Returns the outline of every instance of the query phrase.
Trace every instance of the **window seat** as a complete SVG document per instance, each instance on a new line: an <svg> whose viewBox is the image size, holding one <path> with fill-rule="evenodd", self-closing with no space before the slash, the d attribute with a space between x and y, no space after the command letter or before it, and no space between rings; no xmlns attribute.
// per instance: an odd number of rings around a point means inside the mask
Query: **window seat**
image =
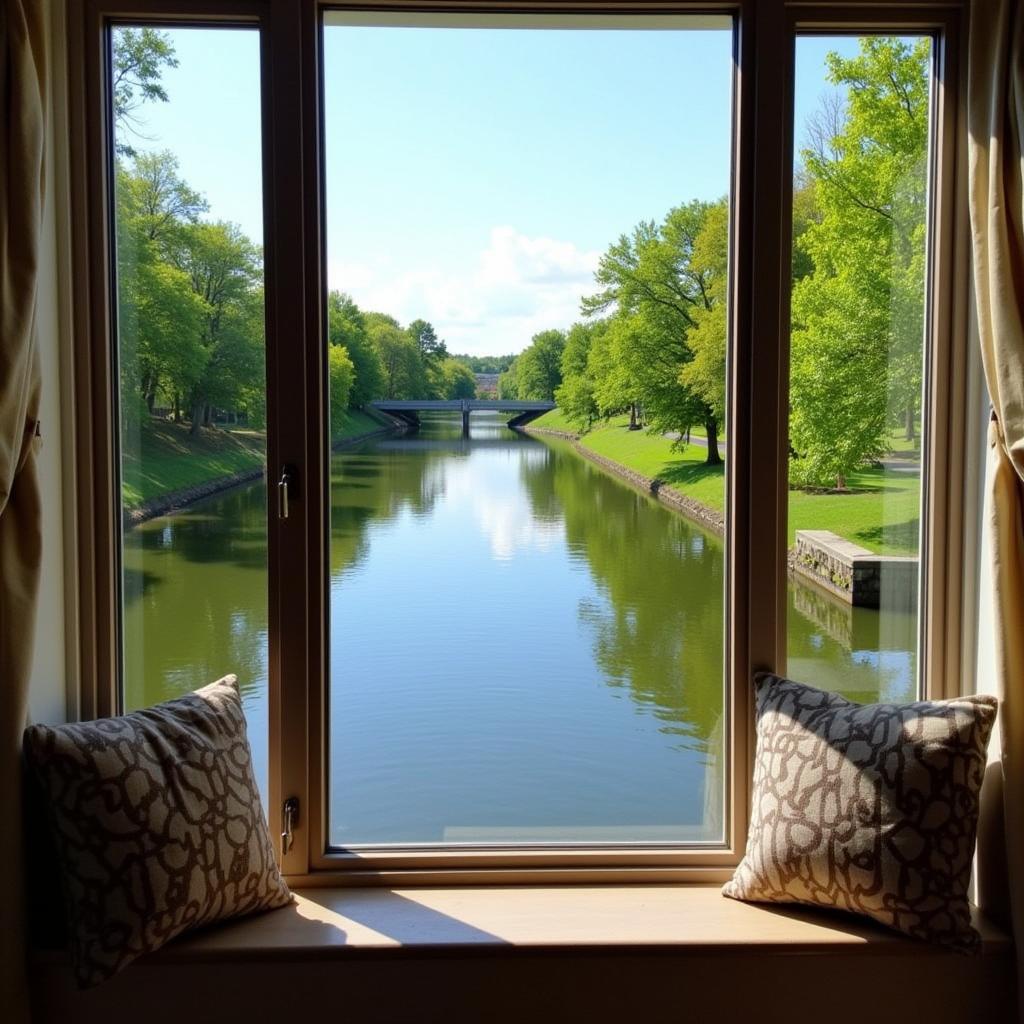
<svg viewBox="0 0 1024 1024"><path fill-rule="evenodd" d="M354 1022L426 1021L724 1020L851 1022L905 1020L908 1012L929 1021L1009 1020L1013 999L1012 944L1006 935L979 917L984 944L980 957L966 957L922 944L849 916L809 910L747 905L723 898L715 886L646 886L377 889L330 888L298 890L293 907L188 935L91 992L75 992L66 953L38 952L33 959L34 1020L89 1022L286 1021L332 1013Z"/></svg>

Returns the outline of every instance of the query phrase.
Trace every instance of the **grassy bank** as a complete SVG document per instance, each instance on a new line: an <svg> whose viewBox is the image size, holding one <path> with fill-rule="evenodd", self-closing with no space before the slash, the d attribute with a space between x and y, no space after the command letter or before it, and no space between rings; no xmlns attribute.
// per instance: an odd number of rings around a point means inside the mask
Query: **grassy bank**
<svg viewBox="0 0 1024 1024"><path fill-rule="evenodd" d="M191 436L189 426L159 419L143 419L137 434L124 438L122 500L126 509L136 509L155 498L263 467L265 460L265 435L259 431L234 428L229 430L218 427L201 428L196 438ZM381 429L384 424L366 413L351 410L332 419L332 443Z"/></svg>
<svg viewBox="0 0 1024 1024"><path fill-rule="evenodd" d="M829 530L868 549L883 554L902 555L916 553L919 511L919 479L915 474L872 468L848 476L848 493L816 493L791 489L789 504L789 543L793 545L796 529ZM581 444L592 451L652 479L659 479L676 492L719 512L724 512L724 466L710 467L704 464L706 449L693 444L677 452L668 438L628 429L628 417L624 416L596 424L593 429L581 437ZM574 428L557 409L531 422L530 426L573 433Z"/></svg>
<svg viewBox="0 0 1024 1024"><path fill-rule="evenodd" d="M265 454L265 438L261 432L239 429L230 431L216 427L201 428L196 437L190 436L190 426L157 419L143 419L138 432L123 439L122 500L126 508L136 508L160 496L254 469L263 465Z"/></svg>

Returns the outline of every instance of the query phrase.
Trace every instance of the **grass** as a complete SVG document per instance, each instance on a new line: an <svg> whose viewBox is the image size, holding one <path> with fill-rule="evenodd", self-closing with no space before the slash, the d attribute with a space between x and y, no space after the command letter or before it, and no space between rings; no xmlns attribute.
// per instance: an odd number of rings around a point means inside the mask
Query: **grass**
<svg viewBox="0 0 1024 1024"><path fill-rule="evenodd" d="M126 437L123 443L123 467L122 500L125 507L131 509L163 495L262 467L265 461L265 437L262 432L238 428L205 427L193 438L188 424L176 424L167 420L143 418L137 433ZM332 443L382 428L379 421L360 411L351 410L332 418Z"/></svg>
<svg viewBox="0 0 1024 1024"><path fill-rule="evenodd" d="M262 466L265 458L265 438L261 432L238 429L229 431L218 427L201 428L197 437L191 437L189 426L164 420L143 418L138 433L123 439L122 500L126 508L135 508L156 497Z"/></svg>
<svg viewBox="0 0 1024 1024"><path fill-rule="evenodd" d="M879 554L905 555L917 552L919 511L919 480L916 475L871 468L848 475L848 492L840 493L791 490L789 502L789 545L793 545L797 529L828 530ZM705 466L705 448L693 446L674 451L670 439L640 431L628 431L628 417L624 416L598 423L580 439L582 445L649 478L661 480L677 492L719 512L724 512L724 466ZM571 429L557 409L536 420L532 425L555 429Z"/></svg>
<svg viewBox="0 0 1024 1024"><path fill-rule="evenodd" d="M575 434L579 433L578 428L569 421L560 409L556 408L531 421L527 426Z"/></svg>
<svg viewBox="0 0 1024 1024"><path fill-rule="evenodd" d="M340 414L331 413L331 439L334 443L381 429L388 424L363 411L349 409Z"/></svg>

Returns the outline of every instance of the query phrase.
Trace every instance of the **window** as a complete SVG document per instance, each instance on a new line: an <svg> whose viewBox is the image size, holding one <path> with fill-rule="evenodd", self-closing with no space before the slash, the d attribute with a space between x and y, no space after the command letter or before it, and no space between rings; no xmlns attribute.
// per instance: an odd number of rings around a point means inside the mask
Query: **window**
<svg viewBox="0 0 1024 1024"><path fill-rule="evenodd" d="M89 98L75 123L77 237L82 384L78 429L94 470L81 489L81 530L97 544L83 578L85 713L142 705L231 670L241 675L273 833L288 797L300 808L281 851L287 873L462 880L493 869L503 877L646 878L721 878L743 851L749 773L751 672L769 667L864 698L944 692L958 656L956 431L941 437L932 424L963 420L963 382L951 371L962 350L952 180L958 13L863 17L838 6L792 13L781 3L688 13L654 4L611 14L462 11L347 9L343 6L137 2L128 13L107 0L82 6L73 69ZM257 475L182 512L137 523L148 489L192 486L161 460L178 440L224 477ZM548 426L574 414L579 442L513 433L505 422L558 400ZM525 332L511 369L490 312L502 304ZM652 481L661 503L608 474L609 460ZM446 263L457 249L481 256L461 280ZM550 300L533 321L515 303L540 293ZM873 571L877 609L856 600ZM214 262L224 289L215 295L202 268ZM148 59L124 73L133 46ZM496 346L473 348L474 329Z"/></svg>

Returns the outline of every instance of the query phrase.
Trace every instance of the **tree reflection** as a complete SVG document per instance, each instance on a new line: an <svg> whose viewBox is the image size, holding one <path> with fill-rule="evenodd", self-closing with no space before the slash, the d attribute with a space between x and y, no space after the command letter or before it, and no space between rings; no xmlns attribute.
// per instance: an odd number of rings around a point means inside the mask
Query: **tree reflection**
<svg viewBox="0 0 1024 1024"><path fill-rule="evenodd" d="M575 456L556 445L546 460L522 460L521 471L536 517L543 519L562 514L570 552L585 559L591 575L606 601L581 603L579 618L593 633L594 658L609 685L627 688L633 700L665 723L662 731L681 737L681 746L713 752L711 739L722 713L724 688L724 554L720 541Z"/></svg>

